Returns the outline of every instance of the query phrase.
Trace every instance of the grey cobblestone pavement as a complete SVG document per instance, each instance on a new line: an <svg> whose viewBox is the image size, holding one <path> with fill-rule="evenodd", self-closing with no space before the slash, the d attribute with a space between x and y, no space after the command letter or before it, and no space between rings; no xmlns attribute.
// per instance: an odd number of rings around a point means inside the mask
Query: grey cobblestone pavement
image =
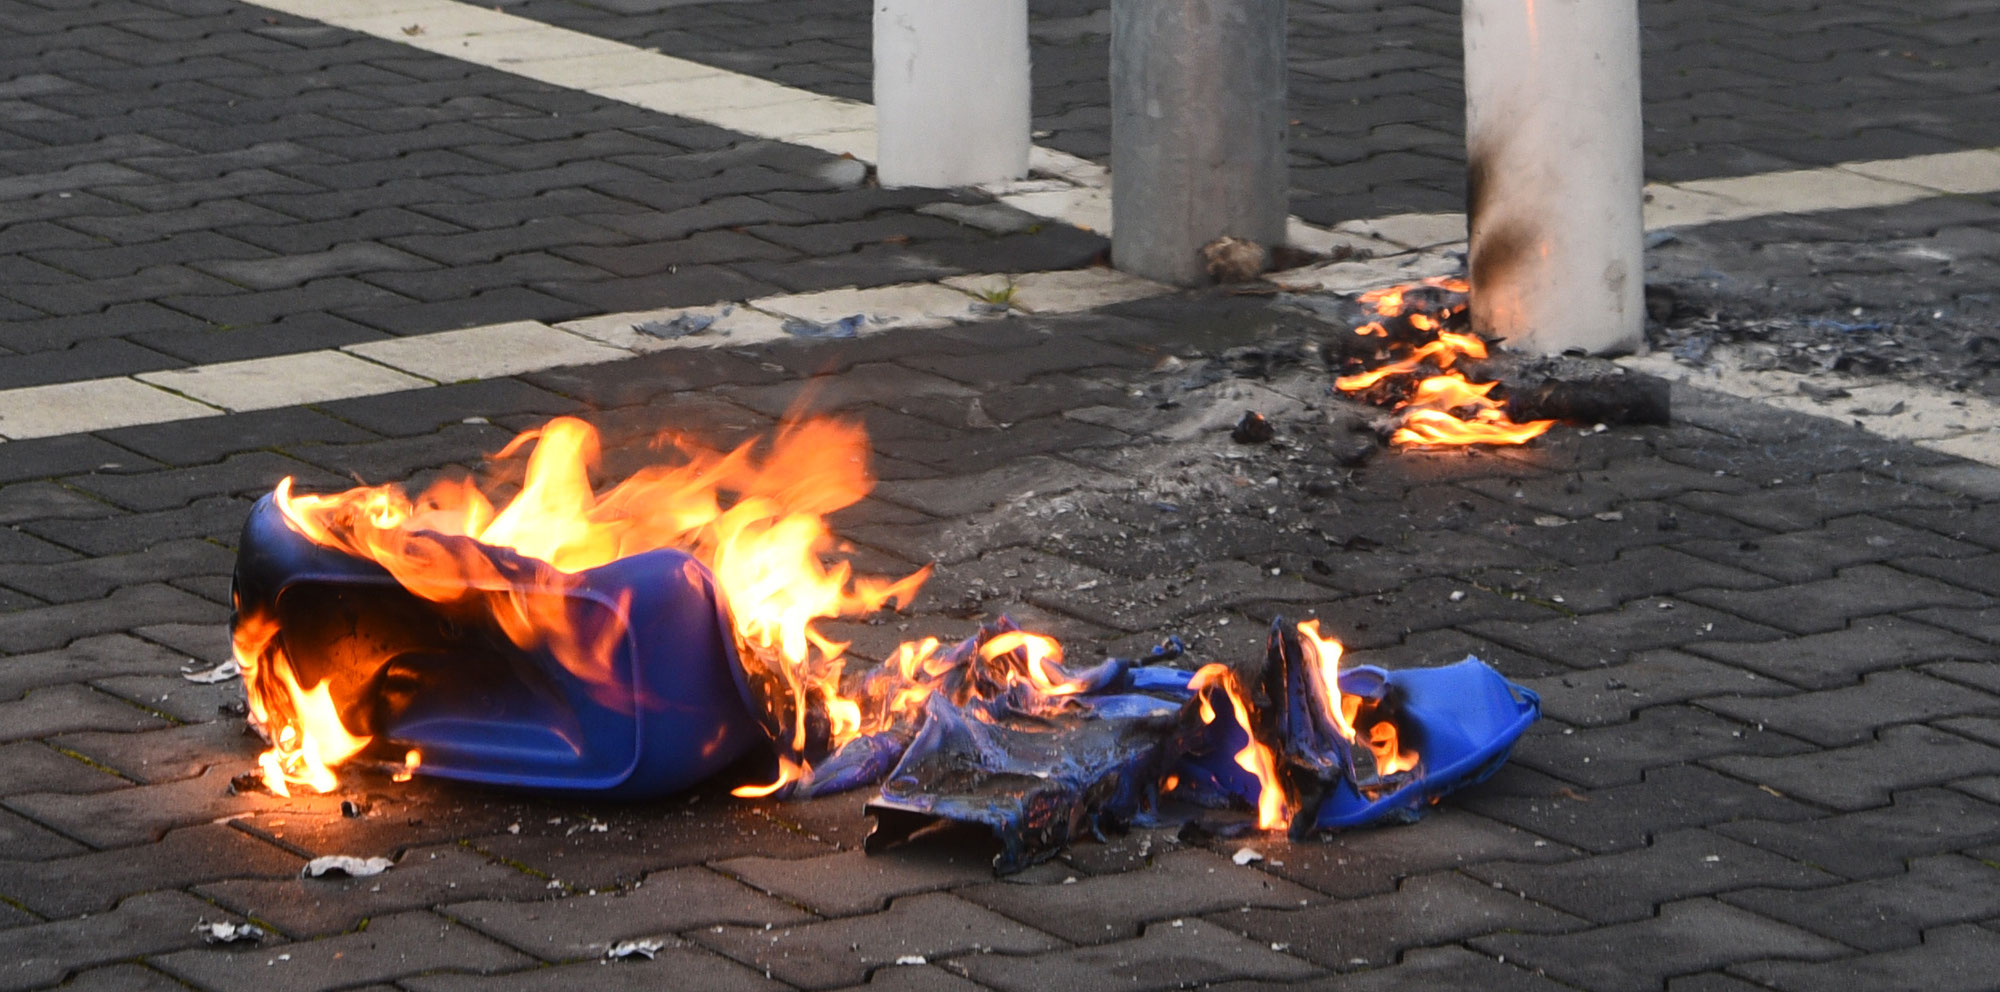
<svg viewBox="0 0 2000 992"><path fill-rule="evenodd" d="M389 395L0 445L0 990L77 990L1024 989L1968 990L2000 986L2000 472L1825 421L1682 390L1673 427L1558 431L1521 450L1385 453L1358 469L1335 459L1349 422L1294 344L1335 330L1256 298L1185 294L1067 318L1017 318L838 342L698 350ZM1127 651L1180 632L1200 657L1247 663L1272 615L1318 616L1362 664L1432 665L1476 654L1542 693L1546 715L1499 775L1413 825L1306 840L1188 841L1141 830L996 880L979 839L957 834L865 858L859 795L788 805L730 800L718 787L650 804L588 804L365 776L334 796L285 800L228 788L256 754L233 684L194 685L180 671L227 657L228 571L249 502L287 473L312 488L411 478L478 463L518 430L570 412L600 424L615 469L662 428L730 443L767 428L804 391L870 427L882 485L835 522L868 571L941 565L913 612L831 627L870 658L912 633L958 634L1000 612L1060 636L1079 654ZM917 212L951 192L881 192L831 160L229 3L0 1L0 349L0 387L166 368L512 319L552 319L793 289L1082 264L1103 242L1058 227L997 237ZM1994 143L1994 3L1733 5L1647 0L1652 174L1674 179ZM1298 209L1315 220L1457 206L1455 15L1447 6L1298 3ZM1990 195L1687 231L1654 259L1685 305L1744 315L1991 305L2000 199ZM507 9L826 92L866 97L862 4L533 0ZM1037 3L1040 128L1080 155L1102 152L1100 3ZM330 853L397 858L374 879L299 879L305 859ZM249 920L271 932L253 946L207 946L196 923ZM1238 446L1226 429L1247 408L1273 418L1274 443ZM612 941L662 939L655 960L603 962Z"/></svg>
<svg viewBox="0 0 2000 992"><path fill-rule="evenodd" d="M8 612L0 615L0 851L0 987L328 989L394 981L406 989L640 987L675 980L705 988L1041 988L1058 979L1082 988L1722 988L1989 987L2000 945L2000 687L1991 470L1742 402L1685 392L1675 427L1557 432L1519 451L1386 453L1358 470L1331 457L1344 423L1324 406L1322 371L1250 360L1325 329L1247 299L1182 297L1076 317L884 334L852 343L696 352L188 425L7 445ZM223 659L228 551L249 501L282 471L322 485L472 464L551 412L584 412L622 453L664 426L725 440L767 427L803 388L872 428L884 482L837 523L867 568L943 567L914 613L833 628L873 658L913 631L955 635L1003 611L1088 650L1124 650L1178 630L1201 658L1251 659L1271 615L1318 616L1366 662L1425 665L1476 653L1543 693L1547 713L1500 775L1414 825L1304 841L1182 842L1170 831L1140 831L996 881L979 838L951 833L915 848L864 858L858 796L787 805L734 801L714 790L645 805L580 804L363 776L336 796L286 801L227 788L258 748L233 710L236 688L184 682L182 665ZM333 852L398 858L384 876L344 881L297 879L302 859ZM273 936L250 948L208 948L190 928L200 920L255 920ZM1225 424L1254 404L1280 427L1273 445L1232 444ZM666 938L653 962L596 964L611 941ZM1244 843L1265 856L1245 867L1225 856Z"/></svg>

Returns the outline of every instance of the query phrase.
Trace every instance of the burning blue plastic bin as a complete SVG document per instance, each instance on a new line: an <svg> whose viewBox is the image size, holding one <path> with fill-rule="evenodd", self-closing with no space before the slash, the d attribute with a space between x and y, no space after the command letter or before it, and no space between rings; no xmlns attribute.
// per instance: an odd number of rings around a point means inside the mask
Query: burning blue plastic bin
<svg viewBox="0 0 2000 992"><path fill-rule="evenodd" d="M571 614L595 631L618 628L608 692L597 692L544 651L522 651L492 627L412 595L375 563L315 544L292 529L268 495L254 506L240 541L234 592L238 616L257 611L278 617L283 648L308 688L332 673L359 685L348 728L377 736L368 753L393 762L411 747L422 752L421 774L494 785L633 798L653 797L681 790L719 771L766 737L747 705L730 625L711 575L688 555L671 549L647 552L583 572L567 595ZM361 673L345 662L357 653L390 659L379 670ZM487 549L501 565L523 561L504 549Z"/></svg>

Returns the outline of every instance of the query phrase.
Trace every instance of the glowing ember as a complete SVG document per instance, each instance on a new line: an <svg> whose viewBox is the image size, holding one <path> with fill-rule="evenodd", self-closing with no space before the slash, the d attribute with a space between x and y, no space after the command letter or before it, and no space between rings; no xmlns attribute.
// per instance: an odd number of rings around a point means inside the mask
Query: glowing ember
<svg viewBox="0 0 2000 992"><path fill-rule="evenodd" d="M1357 335L1382 339L1377 353L1380 364L1336 379L1336 387L1349 393L1384 390L1390 394L1378 397L1402 413L1402 422L1390 439L1393 445L1521 444L1545 432L1555 421L1545 419L1516 424L1490 394L1497 383L1470 383L1461 372L1449 371L1461 358L1478 360L1488 357L1485 341L1449 327L1465 323L1466 307L1462 302L1440 301L1442 294L1465 294L1470 288L1463 280L1442 277L1363 293L1358 301L1374 308L1378 318L1355 329Z"/></svg>

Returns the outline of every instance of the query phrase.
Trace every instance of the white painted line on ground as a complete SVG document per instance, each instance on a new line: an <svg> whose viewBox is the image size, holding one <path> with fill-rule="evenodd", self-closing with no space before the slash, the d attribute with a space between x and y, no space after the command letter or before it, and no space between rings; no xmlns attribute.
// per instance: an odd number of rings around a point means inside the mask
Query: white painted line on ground
<svg viewBox="0 0 2000 992"><path fill-rule="evenodd" d="M384 366L442 383L501 377L563 366L595 364L632 357L631 350L614 348L532 321L517 321L444 332L373 341L347 346L341 350Z"/></svg>
<svg viewBox="0 0 2000 992"><path fill-rule="evenodd" d="M133 380L183 395L225 411L234 412L269 409L419 388L436 384L432 377L420 377L330 349L137 374Z"/></svg>
<svg viewBox="0 0 2000 992"><path fill-rule="evenodd" d="M549 326L536 321L518 321L284 355L109 378L0 390L0 440L22 440L357 398L460 382L617 361L660 350L724 347L813 338L815 329L803 325L796 337L784 329L788 321L825 326L856 315L862 318L840 334L866 335L901 327L922 327L993 319L1000 314L981 295L1013 285L1012 309L1039 314L1076 312L1174 291L1170 288L1105 268L1041 273L968 275L946 281L775 295L742 303L606 315Z"/></svg>
<svg viewBox="0 0 2000 992"><path fill-rule="evenodd" d="M8 440L25 440L175 421L221 414L221 410L129 378L111 378L13 389L0 391L0 436Z"/></svg>

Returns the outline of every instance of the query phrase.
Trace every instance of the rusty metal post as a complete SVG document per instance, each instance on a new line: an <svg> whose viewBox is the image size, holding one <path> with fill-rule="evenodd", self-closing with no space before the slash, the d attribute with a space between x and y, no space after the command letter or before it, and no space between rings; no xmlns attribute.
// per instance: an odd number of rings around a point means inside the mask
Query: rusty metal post
<svg viewBox="0 0 2000 992"><path fill-rule="evenodd" d="M1231 235L1272 249L1284 243L1288 200L1284 0L1113 0L1111 53L1113 265L1130 273L1178 285L1197 285L1209 280L1201 249L1216 239Z"/></svg>
<svg viewBox="0 0 2000 992"><path fill-rule="evenodd" d="M1637 0L1463 0L1472 320L1477 333L1505 338L1508 348L1550 355L1572 350L1598 354L1628 352L1640 345L1643 334L1643 169Z"/></svg>

